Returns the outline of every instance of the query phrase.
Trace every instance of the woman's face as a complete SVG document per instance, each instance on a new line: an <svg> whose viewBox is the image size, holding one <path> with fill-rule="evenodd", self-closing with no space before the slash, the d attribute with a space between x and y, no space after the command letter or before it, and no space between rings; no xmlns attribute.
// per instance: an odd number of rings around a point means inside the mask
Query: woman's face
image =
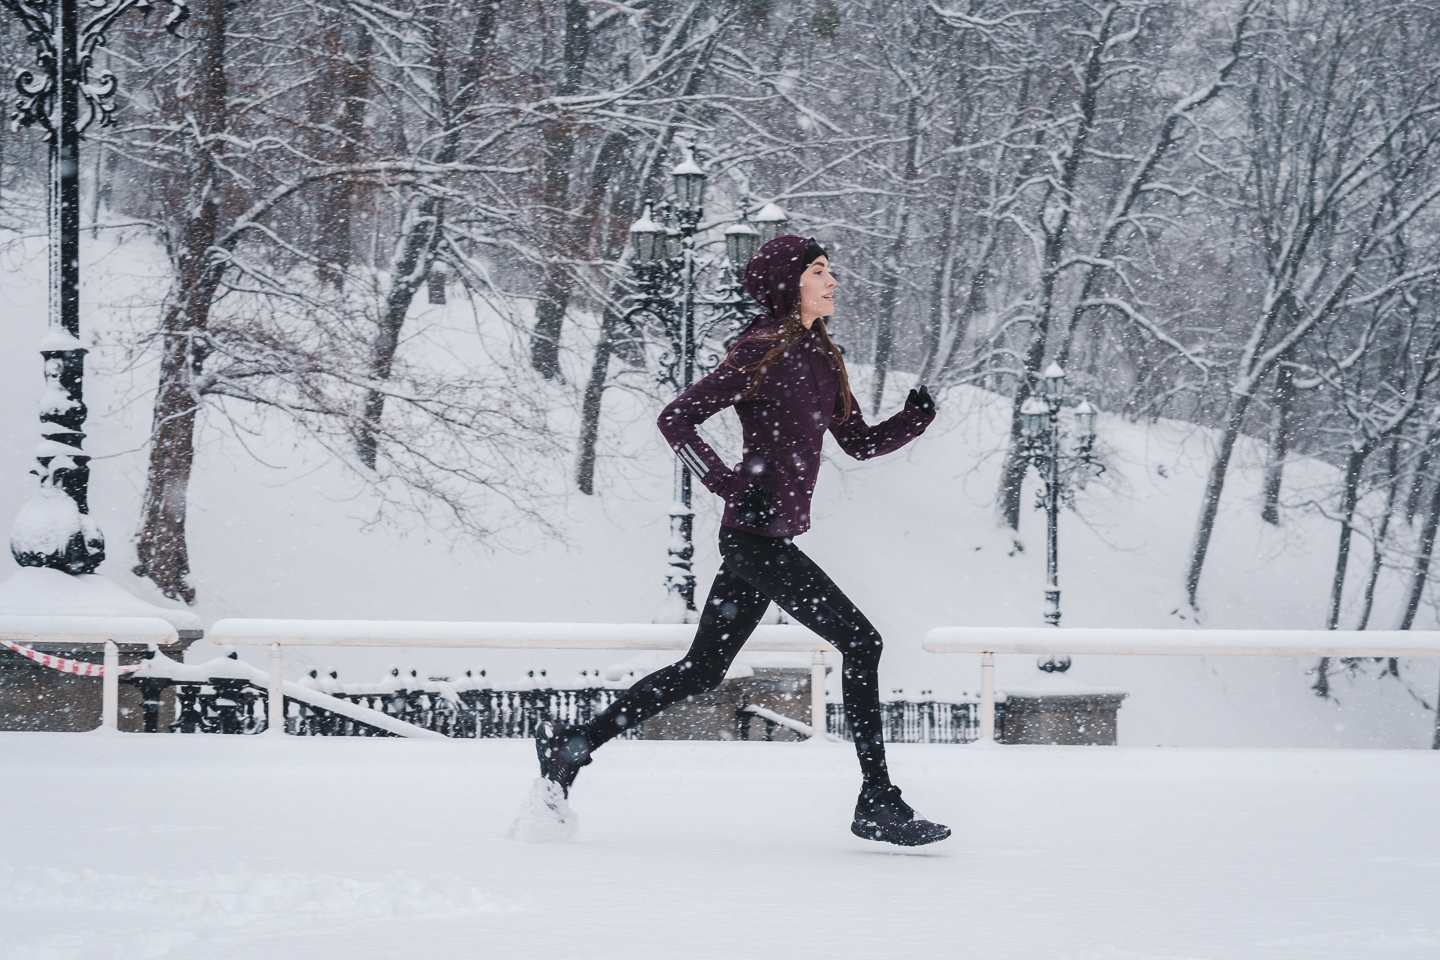
<svg viewBox="0 0 1440 960"><path fill-rule="evenodd" d="M821 256L807 266L800 279L800 297L801 319L806 329L811 329L816 318L832 316L835 310L834 292L837 282L829 271L828 258Z"/></svg>

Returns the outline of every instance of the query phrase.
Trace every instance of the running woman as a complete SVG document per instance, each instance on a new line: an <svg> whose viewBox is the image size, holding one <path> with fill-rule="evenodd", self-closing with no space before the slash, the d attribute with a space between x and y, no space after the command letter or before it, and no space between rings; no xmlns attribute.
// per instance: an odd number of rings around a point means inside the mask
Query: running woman
<svg viewBox="0 0 1440 960"><path fill-rule="evenodd" d="M879 633L838 587L793 541L810 528L810 506L827 429L848 455L861 460L893 452L921 434L935 416L935 405L925 386L911 392L903 410L882 424L867 425L851 392L842 355L827 333L824 318L833 315L835 283L825 251L813 238L786 235L765 243L747 265L744 286L766 313L753 322L716 370L667 405L657 425L679 458L705 487L726 501L718 543L723 562L703 608L693 645L681 660L640 680L584 727L546 721L536 733L541 773L565 794L595 749L674 703L719 686L733 660L773 602L842 652L842 693L864 781L850 830L859 837L913 847L948 838L951 829L919 818L890 781L885 757L877 672L883 644ZM731 469L700 436L696 427L730 405L736 408L744 435L742 463Z"/></svg>

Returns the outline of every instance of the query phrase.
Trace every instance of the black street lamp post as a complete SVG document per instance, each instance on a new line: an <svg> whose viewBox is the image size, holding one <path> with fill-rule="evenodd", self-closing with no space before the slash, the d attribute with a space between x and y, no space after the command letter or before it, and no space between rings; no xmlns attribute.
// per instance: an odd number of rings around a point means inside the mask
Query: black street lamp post
<svg viewBox="0 0 1440 960"><path fill-rule="evenodd" d="M1058 364L1052 363L1044 373L1042 390L1025 401L1021 408L1023 440L1022 455L1037 470L1042 482L1037 505L1047 513L1047 575L1044 618L1047 624L1058 627L1061 619L1060 592L1058 581L1058 515L1061 504L1073 498L1073 481L1077 474L1104 471L1093 455L1096 413L1088 401L1083 400L1074 408L1076 443L1073 452L1066 453L1063 448L1064 433L1059 422L1065 390L1065 374ZM1069 657L1060 657L1041 664L1042 670L1063 670L1069 666Z"/></svg>
<svg viewBox="0 0 1440 960"><path fill-rule="evenodd" d="M36 51L37 69L21 68L16 79L17 98L13 127L39 126L49 147L47 214L49 235L49 332L41 345L46 391L40 416L42 441L36 451L40 493L21 508L12 532L11 551L20 566L47 567L73 574L92 573L105 557L103 536L88 512L89 457L82 448L87 410L83 400L84 347L79 336L79 242L80 238L79 145L82 133L92 125L110 123L117 82L112 72L94 70L94 56L114 22L133 7L149 13L150 0L0 0L0 4L23 24ZM189 13L183 0L167 0L173 8L164 23L172 35Z"/></svg>
<svg viewBox="0 0 1440 960"><path fill-rule="evenodd" d="M627 315L634 323L648 319L659 326L667 348L660 358L659 381L681 394L695 383L698 366L713 367L721 357L701 356L700 347L728 327L736 334L748 318L750 300L741 283L744 267L760 243L763 233L743 220L725 231L726 252L716 297L702 295L699 279L712 264L701 260L695 248L695 236L702 218L706 173L689 158L672 170L673 197L645 210L644 216L631 227L635 289ZM666 587L673 613L688 621L696 616L693 537L692 478L689 469L677 459L675 463Z"/></svg>

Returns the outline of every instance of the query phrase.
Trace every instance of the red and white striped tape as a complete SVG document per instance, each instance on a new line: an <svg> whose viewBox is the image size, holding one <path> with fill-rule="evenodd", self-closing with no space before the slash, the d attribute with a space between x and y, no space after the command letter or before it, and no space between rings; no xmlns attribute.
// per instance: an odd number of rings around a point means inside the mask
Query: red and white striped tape
<svg viewBox="0 0 1440 960"><path fill-rule="evenodd" d="M9 640L0 640L0 645L52 669L80 676L95 677L103 677L105 672L103 664L80 661L44 654ZM136 671L142 665L136 664L119 667L119 674L124 675Z"/></svg>

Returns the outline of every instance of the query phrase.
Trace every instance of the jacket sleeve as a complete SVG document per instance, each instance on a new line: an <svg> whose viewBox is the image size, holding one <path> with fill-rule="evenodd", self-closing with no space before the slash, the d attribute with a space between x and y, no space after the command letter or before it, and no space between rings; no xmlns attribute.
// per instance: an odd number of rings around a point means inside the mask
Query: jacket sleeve
<svg viewBox="0 0 1440 960"><path fill-rule="evenodd" d="M856 460L864 460L896 451L920 435L934 419L934 413L926 413L907 402L900 412L875 426L867 424L857 400L852 397L850 417L841 423L843 412L842 402L838 397L830 431L845 452Z"/></svg>
<svg viewBox="0 0 1440 960"><path fill-rule="evenodd" d="M713 448L700 437L697 427L717 413L739 401L749 386L751 375L740 368L755 349L743 342L734 351L731 362L725 362L665 407L658 418L658 427L679 459L707 489L729 502L741 497L747 485L744 479L727 466Z"/></svg>

